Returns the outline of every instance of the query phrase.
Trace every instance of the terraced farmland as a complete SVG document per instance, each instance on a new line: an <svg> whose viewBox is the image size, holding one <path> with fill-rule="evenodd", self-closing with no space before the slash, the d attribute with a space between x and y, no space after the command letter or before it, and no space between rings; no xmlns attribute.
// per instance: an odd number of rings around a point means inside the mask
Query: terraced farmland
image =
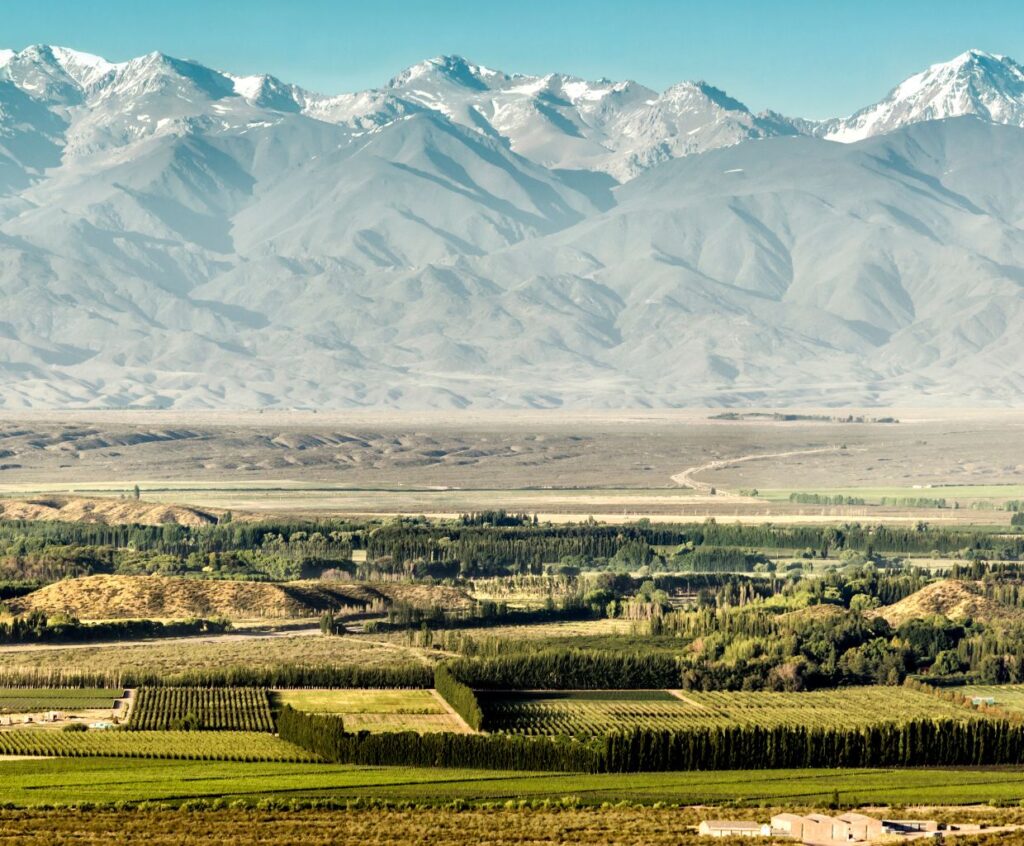
<svg viewBox="0 0 1024 846"><path fill-rule="evenodd" d="M62 689L40 688L2 688L0 692L0 713L27 713L52 710L65 711L111 708L115 700L124 696L124 689Z"/></svg>
<svg viewBox="0 0 1024 846"><path fill-rule="evenodd" d="M489 731L528 735L575 735L600 734L631 728L649 728L673 730L712 726L753 726L770 727L792 725L850 728L922 718L976 718L971 711L921 692L899 687L861 687L798 693L742 692L599 691L484 693L478 694L485 714L485 725Z"/></svg>

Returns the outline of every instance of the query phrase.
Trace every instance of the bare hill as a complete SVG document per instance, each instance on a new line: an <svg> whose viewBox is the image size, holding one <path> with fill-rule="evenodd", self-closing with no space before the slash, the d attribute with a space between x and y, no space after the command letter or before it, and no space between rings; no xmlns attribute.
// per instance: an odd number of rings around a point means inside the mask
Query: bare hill
<svg viewBox="0 0 1024 846"><path fill-rule="evenodd" d="M401 601L421 606L439 605L449 609L466 607L472 600L458 589L417 585L301 582L281 584L241 581L222 581L178 577L97 575L56 582L8 604L17 614L40 610L50 613L66 613L85 620L142 618L178 619L195 617L241 619L267 618L280 619L309 617L327 610L383 610L395 602Z"/></svg>
<svg viewBox="0 0 1024 846"><path fill-rule="evenodd" d="M911 619L940 615L956 621L969 618L981 621L1002 621L1024 617L1024 615L985 597L977 584L951 580L944 580L929 585L898 602L880 609L877 613L895 627Z"/></svg>
<svg viewBox="0 0 1024 846"><path fill-rule="evenodd" d="M51 497L43 499L19 500L0 500L0 519L13 520L52 521L116 524L161 525L170 523L188 526L214 525L218 521L217 514L191 507L112 498Z"/></svg>

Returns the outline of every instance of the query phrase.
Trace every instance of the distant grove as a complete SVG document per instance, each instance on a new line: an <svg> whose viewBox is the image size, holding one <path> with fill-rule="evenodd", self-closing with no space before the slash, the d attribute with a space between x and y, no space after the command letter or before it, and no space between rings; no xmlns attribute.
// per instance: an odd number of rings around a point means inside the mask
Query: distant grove
<svg viewBox="0 0 1024 846"><path fill-rule="evenodd" d="M1024 554L1024 537L978 531L916 526L780 526L713 523L609 526L593 523L560 526L538 525L531 518L496 512L482 526L478 515L467 515L461 520L435 524L413 518L375 524L340 520L301 522L231 522L221 525L189 527L170 524L158 527L48 522L0 521L0 576L16 593L17 587L93 573L166 574L201 572L214 577L286 580L319 576L331 568L358 578L389 576L448 578L544 572L552 567L609 569L623 572L656 562L661 570L707 572L752 570L771 553L796 553L815 559L836 559L845 551L873 555L938 554L992 560L1019 560ZM365 562L352 563L353 550L365 551Z"/></svg>

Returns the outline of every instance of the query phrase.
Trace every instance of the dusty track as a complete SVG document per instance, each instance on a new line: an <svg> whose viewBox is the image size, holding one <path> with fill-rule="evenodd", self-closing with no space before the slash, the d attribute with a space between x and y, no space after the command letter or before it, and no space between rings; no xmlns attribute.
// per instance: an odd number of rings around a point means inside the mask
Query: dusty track
<svg viewBox="0 0 1024 846"><path fill-rule="evenodd" d="M698 481L695 477L696 474L713 470L726 468L736 464L757 460L783 458L806 455L840 452L844 448L838 446L800 450L792 450L783 452L750 454L728 459L722 459L689 468L670 477L673 482L680 486L689 488L710 496L714 491L718 494L740 498L738 493L724 490L705 482Z"/></svg>

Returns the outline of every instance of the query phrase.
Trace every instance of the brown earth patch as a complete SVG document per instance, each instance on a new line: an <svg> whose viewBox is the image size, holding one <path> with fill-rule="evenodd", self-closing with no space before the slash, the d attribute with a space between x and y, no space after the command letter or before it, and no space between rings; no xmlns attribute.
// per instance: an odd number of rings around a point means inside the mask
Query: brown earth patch
<svg viewBox="0 0 1024 846"><path fill-rule="evenodd" d="M468 607L472 601L466 593L454 588L418 585L304 582L274 583L211 580L178 577L97 575L56 582L7 604L13 612L23 614L37 609L50 614L65 613L85 620L149 618L161 619L218 618L238 619L311 617L325 611L383 611L395 602L402 601L419 606L437 605L452 610Z"/></svg>
<svg viewBox="0 0 1024 846"><path fill-rule="evenodd" d="M30 500L0 500L0 519L9 520L52 521L94 523L117 525L127 524L148 525L161 525L169 523L187 526L200 526L218 523L218 514L193 507L128 499L65 497L57 496Z"/></svg>
<svg viewBox="0 0 1024 846"><path fill-rule="evenodd" d="M952 580L943 580L929 585L894 604L880 608L876 613L893 626L898 626L911 619L940 615L956 621L969 618L983 622L1006 622L1024 619L1024 613L1000 604L985 597L979 584Z"/></svg>

